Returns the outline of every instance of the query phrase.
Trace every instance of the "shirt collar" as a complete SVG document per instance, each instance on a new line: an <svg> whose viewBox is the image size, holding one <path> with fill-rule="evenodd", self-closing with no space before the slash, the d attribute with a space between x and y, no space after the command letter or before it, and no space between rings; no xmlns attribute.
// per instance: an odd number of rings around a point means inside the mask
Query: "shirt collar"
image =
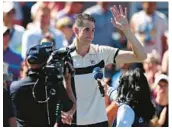
<svg viewBox="0 0 172 129"><path fill-rule="evenodd" d="M93 47L96 46L91 43L90 45L89 52L86 54L95 54L96 53L96 49ZM80 56L76 51L76 50L72 52L71 55L72 56ZM76 41L76 39L74 39L72 44L69 46L74 46Z"/></svg>

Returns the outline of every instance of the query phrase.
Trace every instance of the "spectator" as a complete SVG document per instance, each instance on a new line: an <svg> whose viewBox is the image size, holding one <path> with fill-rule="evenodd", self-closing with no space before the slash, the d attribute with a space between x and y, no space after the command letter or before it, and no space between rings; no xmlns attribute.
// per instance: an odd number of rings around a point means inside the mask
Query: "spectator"
<svg viewBox="0 0 172 129"><path fill-rule="evenodd" d="M3 87L3 127L16 127L17 125L16 121L16 117L15 117L12 105L12 102L8 91L6 87Z"/></svg>
<svg viewBox="0 0 172 129"><path fill-rule="evenodd" d="M36 45L40 44L40 41L44 36L47 32L51 33L55 39L55 43L56 49L60 48L64 46L66 45L64 44L68 44L67 41L61 31L57 30L53 27L51 26L50 21L50 15L51 9L48 7L43 3L40 4L38 9L37 14L39 17L39 26L37 26L33 29L28 30L24 33L22 41L22 56L25 60L26 54L30 48Z"/></svg>
<svg viewBox="0 0 172 129"><path fill-rule="evenodd" d="M118 32L114 32L113 35L113 36L115 47L122 49L127 49L127 40L125 36L121 31L116 31Z"/></svg>
<svg viewBox="0 0 172 129"><path fill-rule="evenodd" d="M21 54L21 47L22 37L25 30L22 26L18 25L15 24L15 19L16 11L14 5L14 3L12 2L4 2L3 5L3 22L4 26L7 26L10 30L10 34L9 47L15 52L19 54Z"/></svg>
<svg viewBox="0 0 172 129"><path fill-rule="evenodd" d="M3 35L3 62L5 62L7 66L8 72L8 73L12 74L14 80L17 80L19 77L19 75L21 63L23 60L21 56L22 55L16 54L18 53L13 52L9 46L10 40L10 29L8 27L4 26Z"/></svg>
<svg viewBox="0 0 172 129"><path fill-rule="evenodd" d="M161 67L162 74L163 73L168 75L168 65L169 61L168 48L163 55ZM166 42L168 47L168 32L165 32L166 39L167 41Z"/></svg>
<svg viewBox="0 0 172 129"><path fill-rule="evenodd" d="M38 1L40 2L35 2L37 3L33 4L30 11L32 22L29 22L26 26L27 31L29 29L33 29L38 26L39 26L39 18L40 16L38 14L38 10L40 6L42 3L43 2Z"/></svg>
<svg viewBox="0 0 172 129"><path fill-rule="evenodd" d="M108 2L97 2L97 4L96 5L89 8L84 11L84 13L90 14L91 15L95 18L96 22L95 25L96 29L95 30L95 34L93 42L95 44L104 45L114 47L115 45L114 40L112 38L112 34L114 31L115 30L112 24L111 23L110 19L112 16L111 11L110 13L109 7L110 3Z"/></svg>
<svg viewBox="0 0 172 129"><path fill-rule="evenodd" d="M154 119L152 119L152 126L164 127L168 127L168 117L169 119L168 112L168 100L169 102L168 97L168 91L169 93L168 86L168 76L163 74L156 76L155 83L155 88L154 90L156 94L156 96L154 100L156 111L156 113Z"/></svg>
<svg viewBox="0 0 172 129"><path fill-rule="evenodd" d="M13 2L15 11L15 24L17 24L23 26L22 24L24 17L24 15L21 4L19 3L21 2Z"/></svg>
<svg viewBox="0 0 172 129"><path fill-rule="evenodd" d="M74 36L73 29L72 30L73 24L73 22L71 18L69 17L65 17L58 19L56 23L56 28L62 31L65 36L66 40L67 38L68 44L67 46L71 44L73 40Z"/></svg>
<svg viewBox="0 0 172 129"><path fill-rule="evenodd" d="M52 48L55 49L55 42L54 38L52 34L48 32L49 33L44 34L46 35L41 39L41 44L46 43L52 43Z"/></svg>
<svg viewBox="0 0 172 129"><path fill-rule="evenodd" d="M21 65L20 74L20 79L25 78L27 76L28 72L28 66L26 62L27 61L23 61Z"/></svg>
<svg viewBox="0 0 172 129"><path fill-rule="evenodd" d="M152 53L150 53L147 55L147 59L145 61L144 59L143 66L145 73L145 75L147 79L150 86L151 87L154 82L155 77L159 72L160 74L161 68L160 63L160 59L159 55L156 51L152 51Z"/></svg>
<svg viewBox="0 0 172 129"><path fill-rule="evenodd" d="M64 8L65 4L65 2L44 2L48 5L49 5L57 11L55 12L62 10Z"/></svg>
<svg viewBox="0 0 172 129"><path fill-rule="evenodd" d="M165 31L168 29L168 25L166 16L160 12L156 10L156 2L143 2L142 4L143 10L140 11L134 14L133 15L131 19L131 27L133 31L136 35L137 37L144 46L144 48L147 53L151 53L154 48L160 55L160 59L162 59L163 52L163 48L165 44L163 44L162 39L163 36Z"/></svg>
<svg viewBox="0 0 172 129"><path fill-rule="evenodd" d="M60 10L62 11L57 12L56 20L60 20L59 19L66 16L69 17L74 21L75 21L75 18L77 14L81 13L81 11L83 7L83 2L66 2L66 4L64 8L65 9Z"/></svg>
<svg viewBox="0 0 172 129"><path fill-rule="evenodd" d="M30 11L32 6L33 6L35 2L27 2L21 1L23 2L18 2L18 4L20 4L23 14L23 18L22 23L23 27L27 28L26 27L29 22L31 22L32 18L31 20L31 15Z"/></svg>
<svg viewBox="0 0 172 129"><path fill-rule="evenodd" d="M57 13L65 7L65 2L43 2L47 4L45 5L47 5L52 9L51 14L51 18L54 20L56 20L56 17Z"/></svg>

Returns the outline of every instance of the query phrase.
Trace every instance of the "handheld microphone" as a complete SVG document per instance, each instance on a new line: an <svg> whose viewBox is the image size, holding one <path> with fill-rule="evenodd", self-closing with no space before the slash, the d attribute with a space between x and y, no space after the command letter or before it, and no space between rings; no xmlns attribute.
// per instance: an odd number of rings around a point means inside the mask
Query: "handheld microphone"
<svg viewBox="0 0 172 129"><path fill-rule="evenodd" d="M96 81L97 79L97 83L99 87L100 92L103 98L105 94L104 91L104 87L102 86L100 81L98 81L98 79L102 79L103 77L103 73L100 67L95 67L93 70L93 76Z"/></svg>

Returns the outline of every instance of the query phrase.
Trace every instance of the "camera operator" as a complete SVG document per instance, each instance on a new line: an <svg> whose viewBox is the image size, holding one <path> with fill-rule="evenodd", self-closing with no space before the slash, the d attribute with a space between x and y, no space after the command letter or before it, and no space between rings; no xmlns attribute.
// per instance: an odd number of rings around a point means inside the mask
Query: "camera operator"
<svg viewBox="0 0 172 129"><path fill-rule="evenodd" d="M53 126L58 122L59 127L61 123L66 124L71 124L73 118L72 118L75 111L75 99L72 91L71 90L70 80L71 78L70 73L66 73L63 78L64 79L59 80L55 78L55 74L50 80L53 80L49 86L46 82L47 76L43 68L45 67L48 58L50 54L50 53L47 52L45 48L39 46L42 46L40 45L33 47L28 51L27 58L26 60L29 67L29 69L27 77L18 81L13 82L10 87L10 93L14 107L16 112L17 122L18 126L40 127L44 127ZM59 102L63 107L61 113L59 114L56 113L57 107L56 107ZM61 120L57 121L56 122L58 116L56 115L60 115Z"/></svg>

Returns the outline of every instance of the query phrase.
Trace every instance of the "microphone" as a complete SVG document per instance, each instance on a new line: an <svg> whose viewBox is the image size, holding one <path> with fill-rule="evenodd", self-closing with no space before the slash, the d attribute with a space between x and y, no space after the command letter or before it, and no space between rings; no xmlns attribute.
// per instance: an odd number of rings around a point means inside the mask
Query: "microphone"
<svg viewBox="0 0 172 129"><path fill-rule="evenodd" d="M93 70L93 76L96 81L97 79L97 83L99 87L100 92L103 98L105 94L104 93L104 87L102 86L100 81L98 81L98 79L102 79L103 77L103 73L100 67L95 67Z"/></svg>

